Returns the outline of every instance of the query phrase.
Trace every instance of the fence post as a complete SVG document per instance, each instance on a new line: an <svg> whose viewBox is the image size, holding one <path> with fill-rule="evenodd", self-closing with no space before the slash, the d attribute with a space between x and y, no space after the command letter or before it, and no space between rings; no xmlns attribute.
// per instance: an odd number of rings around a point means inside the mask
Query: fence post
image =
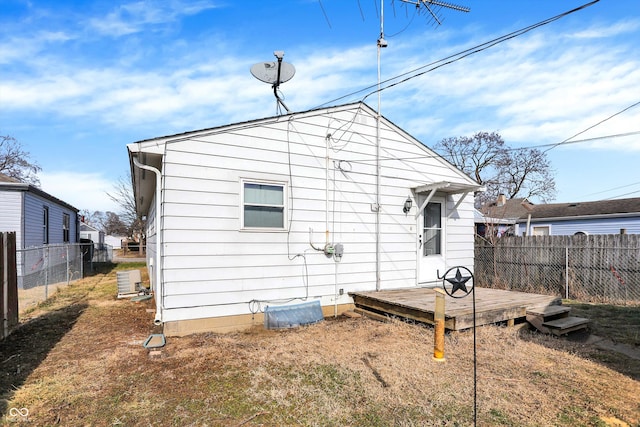
<svg viewBox="0 0 640 427"><path fill-rule="evenodd" d="M66 280L68 286L70 281L69 273L70 269L69 254L69 244L67 244L66 246L65 244L66 254Z"/></svg>
<svg viewBox="0 0 640 427"><path fill-rule="evenodd" d="M569 248L567 245L565 248L565 299L569 299Z"/></svg>
<svg viewBox="0 0 640 427"><path fill-rule="evenodd" d="M45 273L45 300L48 299L48 276L49 270L48 272L49 266L48 258L49 254L48 248L46 245L43 249L43 266Z"/></svg>
<svg viewBox="0 0 640 427"><path fill-rule="evenodd" d="M2 339L9 335L9 316L8 312L9 304L8 295L9 291L8 274L9 265L8 246L8 233L0 233L0 243L2 252L0 256L2 271L2 292L0 292L2 296L2 301L1 301L3 320L3 328Z"/></svg>
<svg viewBox="0 0 640 427"><path fill-rule="evenodd" d="M18 302L16 252L16 232L0 232L0 313L2 316L2 328L0 331L0 340L6 338L14 327L18 324L18 315L19 309Z"/></svg>

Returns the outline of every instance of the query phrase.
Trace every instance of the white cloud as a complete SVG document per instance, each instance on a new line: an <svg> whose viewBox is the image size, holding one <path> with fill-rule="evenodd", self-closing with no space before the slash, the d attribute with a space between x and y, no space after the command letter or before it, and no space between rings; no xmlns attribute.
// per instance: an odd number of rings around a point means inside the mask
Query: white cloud
<svg viewBox="0 0 640 427"><path fill-rule="evenodd" d="M382 113L411 133L427 142L479 131L499 131L509 143L538 144L558 142L637 101L637 89L640 85L640 64L633 43L624 39L611 42L612 35L637 31L639 21L625 21L612 25L608 38L589 38L587 32L539 32L517 38L384 91L382 95ZM43 56L35 55L50 40L64 41L68 33L41 33L39 42L21 46L32 58L26 72L8 76L0 82L3 111L27 110L80 118L114 126L158 127L160 134L212 126L275 114L275 101L271 87L250 77L249 68L257 60L253 57L219 52L212 56L208 39L180 51L181 41L170 42L165 48L172 53L170 63L142 67L140 60L115 62L105 65L68 63L55 51ZM297 71L296 76L280 88L290 109L299 112L376 83L375 47L365 45L342 49L298 49L291 57ZM182 2L155 3L136 2L123 5L112 11L102 22L114 34L172 21L183 15L214 7L214 3L202 1L189 8ZM452 47L448 39L454 35L442 30L419 43L395 41L382 55L383 80L468 47L459 45ZM615 121L588 132L587 137L638 130L638 113L628 112ZM481 42L494 36L484 34L468 38L468 44ZM361 98L371 90L341 100L346 103ZM640 142L624 144L624 149L640 150ZM433 49L449 43L449 51ZM375 95L365 100L375 107ZM5 45L8 54L19 54ZM140 52L132 50L131 58Z"/></svg>
<svg viewBox="0 0 640 427"><path fill-rule="evenodd" d="M119 6L114 10L110 12L103 17L89 20L89 26L100 33L117 37L140 32L145 30L148 26L169 23L176 21L179 17L183 16L194 15L204 10L215 8L217 6L211 2L205 1L198 1L194 2L174 0L169 2L149 1L142 1L127 3Z"/></svg>
<svg viewBox="0 0 640 427"><path fill-rule="evenodd" d="M52 172L42 172L38 174L42 185L42 190L63 201L70 204L80 210L86 209L90 211L111 211L116 213L120 211L119 207L106 195L106 192L113 192L114 183L117 181L117 177L107 177L101 173L79 173L71 171L56 171Z"/></svg>

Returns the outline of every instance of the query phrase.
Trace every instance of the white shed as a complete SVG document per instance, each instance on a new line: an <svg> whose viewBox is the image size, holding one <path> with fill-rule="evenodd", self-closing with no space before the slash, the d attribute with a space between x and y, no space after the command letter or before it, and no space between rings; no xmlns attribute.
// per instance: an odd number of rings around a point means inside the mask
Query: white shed
<svg viewBox="0 0 640 427"><path fill-rule="evenodd" d="M377 127L376 111L360 102L145 140L128 145L137 210L147 217L147 252L149 271L156 298L156 323L163 324L166 335L182 335L196 332L241 330L262 322L264 307L306 301L319 301L326 316L339 314L354 307L348 292L437 285L437 273L457 264L473 269L474 210L472 193L481 187L443 158L383 117Z"/></svg>

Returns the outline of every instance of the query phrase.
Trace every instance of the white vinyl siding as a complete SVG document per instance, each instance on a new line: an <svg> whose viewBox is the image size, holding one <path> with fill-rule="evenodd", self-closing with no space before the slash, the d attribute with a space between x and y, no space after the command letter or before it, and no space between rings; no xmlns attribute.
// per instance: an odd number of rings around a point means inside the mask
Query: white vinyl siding
<svg viewBox="0 0 640 427"><path fill-rule="evenodd" d="M376 213L371 209L376 200L376 175L375 116L371 110L351 106L322 113L298 114L294 119L228 127L225 132L205 132L167 143L164 150L163 171L162 219L164 304L163 321L169 321L250 313L251 300L282 300L294 298L321 298L322 305L351 302L347 292L376 289ZM381 128L381 278L383 290L416 285L417 237L416 202L408 215L401 210L413 187L440 181L470 182L430 150L383 120ZM281 233L246 232L243 223L244 199L238 183L282 184L283 204L263 203L282 209L284 222ZM452 216L448 216L460 195L443 196L443 243L449 264L473 267L473 198L470 194ZM344 244L344 255L339 263L310 247L322 248L327 242ZM148 142L148 150L156 150L162 139ZM343 289L342 296L334 296L337 288ZM135 149L146 150L144 141ZM328 139L330 162L326 163Z"/></svg>
<svg viewBox="0 0 640 427"><path fill-rule="evenodd" d="M0 200L3 200L0 204L0 232L16 232L16 245L18 249L22 248L23 237L22 212L22 192L18 191L0 191Z"/></svg>

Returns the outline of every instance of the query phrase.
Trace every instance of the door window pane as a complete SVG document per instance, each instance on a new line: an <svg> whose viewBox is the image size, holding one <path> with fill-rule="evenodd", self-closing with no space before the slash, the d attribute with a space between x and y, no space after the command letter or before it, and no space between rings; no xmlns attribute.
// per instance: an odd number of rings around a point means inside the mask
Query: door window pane
<svg viewBox="0 0 640 427"><path fill-rule="evenodd" d="M442 236L441 219L441 204L439 203L430 202L424 209L423 246L423 256L434 255L441 254L441 240Z"/></svg>

